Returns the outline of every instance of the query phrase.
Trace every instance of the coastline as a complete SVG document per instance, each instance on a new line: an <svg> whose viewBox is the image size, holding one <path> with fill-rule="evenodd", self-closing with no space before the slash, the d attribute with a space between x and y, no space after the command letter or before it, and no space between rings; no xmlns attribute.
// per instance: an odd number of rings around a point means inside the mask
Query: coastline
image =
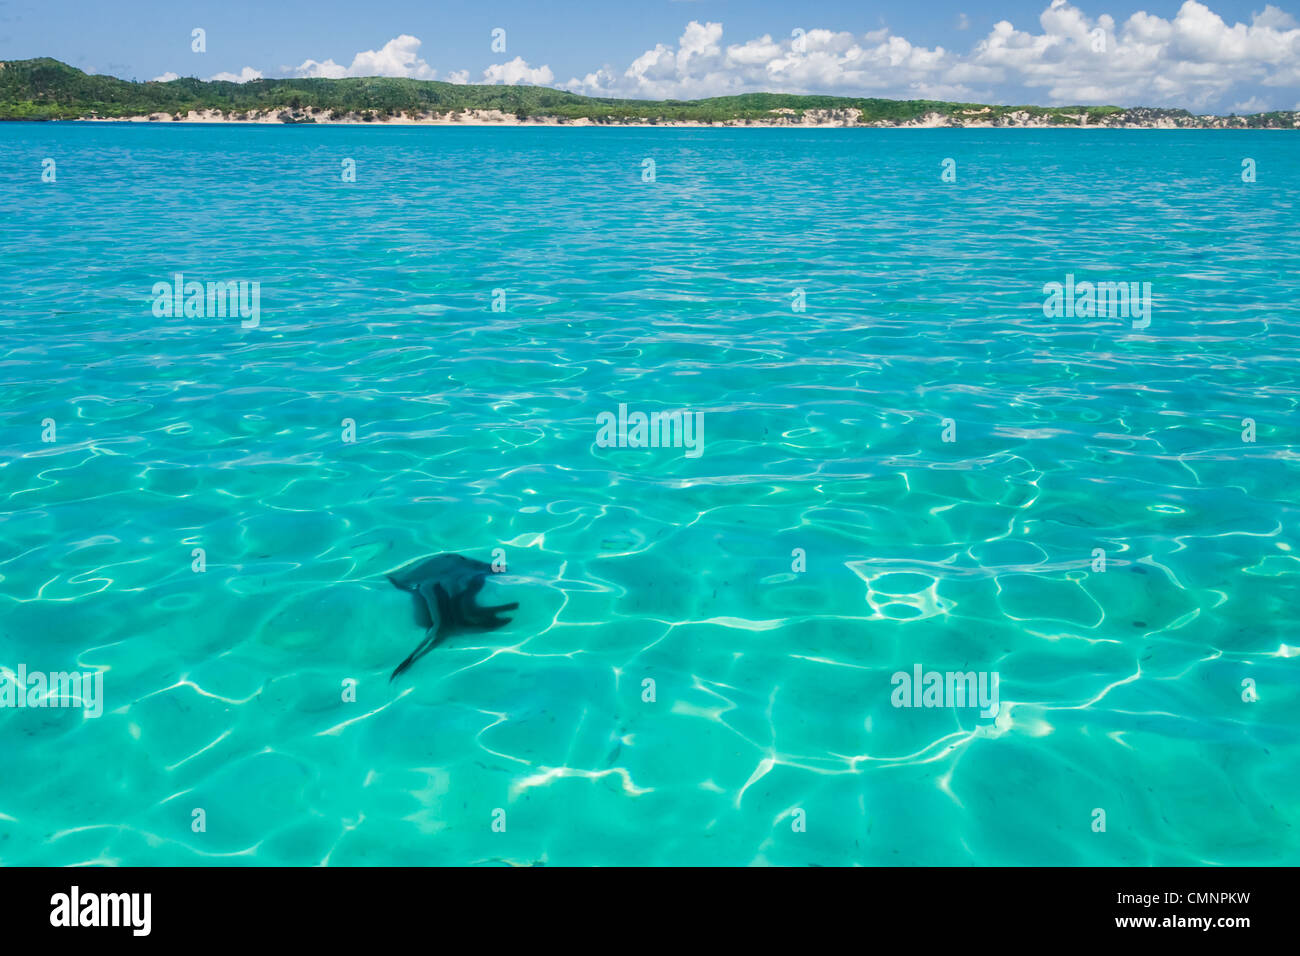
<svg viewBox="0 0 1300 956"><path fill-rule="evenodd" d="M1248 126L1243 117L1202 116L1181 121L1165 116L1143 122L1123 121L1088 123L1086 113L1070 116L1078 121L1072 124L1055 122L1024 112L1004 114L998 123L978 118L983 111L969 111L967 116L954 117L937 111L907 121L860 121L861 113L858 109L829 110L809 110L797 115L782 115L759 119L735 119L710 122L695 120L666 120L612 121L587 117L523 116L498 110L473 109L416 113L400 112L387 116L374 111L339 114L332 111L283 107L226 115L221 109L190 111L183 115L160 112L119 117L88 116L61 122L98 123L177 123L181 124L390 126L547 127L830 129L1071 129L1078 130L1121 129L1279 130L1300 129L1300 112L1294 115L1295 126Z"/></svg>
<svg viewBox="0 0 1300 956"><path fill-rule="evenodd" d="M0 61L0 121L314 125L611 127L833 129L1253 129L1300 130L1300 109L1267 111L1244 115L1195 114L1183 108L1103 105L1036 106L758 92L695 100L658 100L595 98L556 88L527 85L465 84L391 77L254 79L243 82L181 78L143 82L89 74L52 58Z"/></svg>

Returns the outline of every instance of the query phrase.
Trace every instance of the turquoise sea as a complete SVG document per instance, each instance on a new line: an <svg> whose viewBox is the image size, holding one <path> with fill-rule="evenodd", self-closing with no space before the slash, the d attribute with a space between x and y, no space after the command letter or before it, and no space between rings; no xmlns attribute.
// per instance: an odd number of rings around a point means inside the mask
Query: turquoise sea
<svg viewBox="0 0 1300 956"><path fill-rule="evenodd" d="M0 124L0 668L102 674L102 716L74 707L0 707L0 864L1278 865L1300 863L1300 459L1300 137L1283 132L268 127ZM509 627L451 638L390 684L389 673L422 639L409 600L383 574L441 551L507 565L486 581L485 603L520 602ZM598 444L597 416L627 412L702 412L700 451ZM1044 315L1044 284L1150 282L1149 325L1118 315ZM155 284L185 281L259 283L257 326L229 316L157 314ZM893 674L997 674L997 715L955 703L899 708Z"/></svg>

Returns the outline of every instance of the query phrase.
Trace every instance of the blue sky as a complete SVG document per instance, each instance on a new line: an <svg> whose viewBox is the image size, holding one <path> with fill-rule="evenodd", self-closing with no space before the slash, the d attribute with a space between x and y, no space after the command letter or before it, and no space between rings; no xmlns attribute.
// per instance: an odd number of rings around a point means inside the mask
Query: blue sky
<svg viewBox="0 0 1300 956"><path fill-rule="evenodd" d="M950 0L855 2L844 0L644 0L540 2L536 0L339 0L188 3L183 0L0 0L0 58L55 57L86 70L139 79L180 76L403 75L466 82L533 82L598 95L687 98L759 90L1049 104L1098 103L1165 105L1215 111L1300 108L1300 28L1293 5L1242 0ZM191 30L206 30L206 53L191 51ZM506 29L504 53L491 50L492 29Z"/></svg>

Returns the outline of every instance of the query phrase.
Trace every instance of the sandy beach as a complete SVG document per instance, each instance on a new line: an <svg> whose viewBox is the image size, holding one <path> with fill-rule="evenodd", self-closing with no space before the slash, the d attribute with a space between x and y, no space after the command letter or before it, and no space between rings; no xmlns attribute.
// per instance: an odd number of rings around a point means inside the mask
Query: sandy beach
<svg viewBox="0 0 1300 956"><path fill-rule="evenodd" d="M991 109L968 110L954 116L932 111L914 120L861 122L861 111L855 108L804 111L801 115L792 110L775 110L773 117L708 122L693 120L594 120L588 117L522 116L498 110L453 110L445 112L397 113L387 116L377 111L339 113L333 110L281 108L228 113L218 110L188 111L185 115L162 112L124 117L85 117L76 122L113 123L282 124L417 126L514 126L585 127L756 128L803 129L884 128L917 129L940 128L1117 129L1225 129L1248 128L1244 117L1200 116L1185 117L1149 116L1137 121L1107 118L1091 124L1087 113L1064 114L1078 125L1068 125L1022 110L1005 113L995 122L983 118ZM1292 118L1300 129L1300 112Z"/></svg>

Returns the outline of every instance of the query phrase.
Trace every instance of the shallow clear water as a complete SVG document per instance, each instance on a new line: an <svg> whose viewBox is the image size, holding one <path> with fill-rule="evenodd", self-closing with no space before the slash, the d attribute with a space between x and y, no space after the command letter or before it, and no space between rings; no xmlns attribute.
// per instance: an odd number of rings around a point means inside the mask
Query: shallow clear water
<svg viewBox="0 0 1300 956"><path fill-rule="evenodd" d="M104 712L0 707L0 864L1294 864L1300 857L1300 555L1296 555L1300 139L1282 132L269 128L0 124L0 342L0 667L103 671ZM382 574L423 555L452 550L486 561L498 547L508 563L483 598L522 604L506 630L451 638L390 685L389 672L421 639L408 600ZM155 317L153 286L180 272L197 281L259 281L259 325L227 317ZM967 707L895 708L892 674L924 670L997 672L1001 707L992 720ZM1045 318L1043 286L1075 279L1152 283L1150 327L1117 316ZM623 404L633 411L703 411L703 449L601 447L595 418ZM1242 158L1257 161L1258 182L1241 182ZM956 159L957 182L941 182L943 159Z"/></svg>

